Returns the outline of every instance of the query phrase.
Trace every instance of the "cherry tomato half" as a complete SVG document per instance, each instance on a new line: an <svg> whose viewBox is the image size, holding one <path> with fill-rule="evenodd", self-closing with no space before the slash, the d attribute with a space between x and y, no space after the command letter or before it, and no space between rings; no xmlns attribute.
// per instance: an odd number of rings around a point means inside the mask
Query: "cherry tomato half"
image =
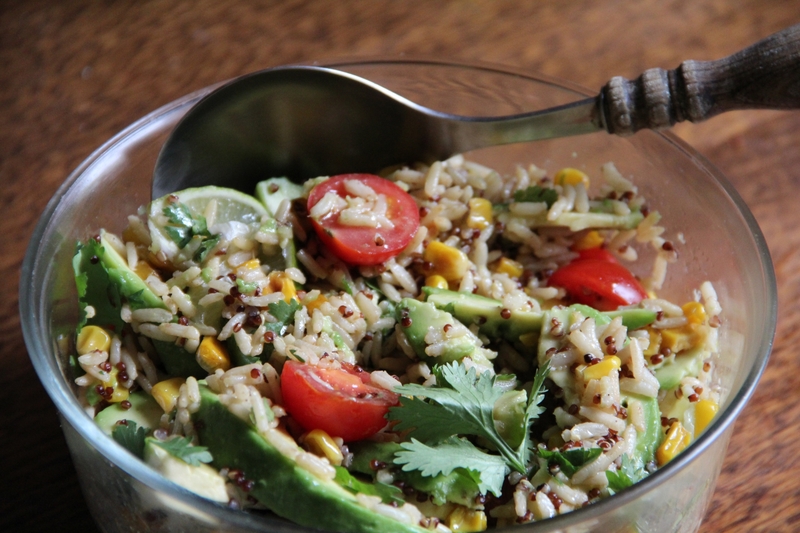
<svg viewBox="0 0 800 533"><path fill-rule="evenodd" d="M619 306L636 304L646 297L644 289L629 270L615 261L611 262L607 259L591 258L579 258L555 271L548 281L548 285L564 288L570 299L575 302L587 305L602 311L616 310Z"/></svg>
<svg viewBox="0 0 800 533"><path fill-rule="evenodd" d="M309 194L308 207L309 211L329 192L334 192L342 198L347 196L345 180L357 180L367 185L377 193L385 195L387 204L387 217L395 227L369 227L344 225L339 223L339 212L334 212L318 220L311 219L316 232L323 244L330 248L335 255L347 263L357 265L373 265L382 263L401 252L409 243L419 227L419 211L414 199L394 183L378 176L369 174L346 174L332 177L313 188Z"/></svg>
<svg viewBox="0 0 800 533"><path fill-rule="evenodd" d="M369 372L359 371L351 365L346 365L342 370L321 368L288 360L284 365L281 376L281 390L283 397L284 406L291 416L306 430L322 429L332 436L341 438L347 442L361 440L373 435L385 426L387 422L385 416L389 408L398 403L398 395L392 392L369 384Z"/></svg>

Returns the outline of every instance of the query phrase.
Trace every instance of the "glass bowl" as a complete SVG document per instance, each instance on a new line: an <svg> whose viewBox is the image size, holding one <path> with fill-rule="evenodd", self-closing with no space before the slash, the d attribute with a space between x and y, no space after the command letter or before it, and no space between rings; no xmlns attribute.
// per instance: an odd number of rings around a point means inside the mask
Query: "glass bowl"
<svg viewBox="0 0 800 533"><path fill-rule="evenodd" d="M631 176L648 201L663 214L662 223L673 236L681 232L686 241L679 262L670 266L663 296L683 299L706 278L714 283L723 309L718 377L724 392L720 412L708 429L687 450L648 478L612 497L566 515L514 528L519 533L566 531L635 532L695 531L699 526L711 497L735 420L752 393L767 362L776 325L777 300L774 274L765 240L746 205L728 181L701 156L672 135L645 131L628 138L600 134L483 149L470 153L471 159L510 173L517 164L534 163L551 171L569 165L596 173L601 164L613 160L624 175ZM164 106L125 129L87 158L68 178L50 201L33 234L22 268L20 309L26 344L35 369L59 411L62 425L88 505L98 525L105 531L241 531L302 532L310 530L275 517L240 512L207 501L166 480L102 433L78 403L67 362L78 306L71 262L76 242L104 228L117 233L124 228L126 216L150 200L150 180L161 145L181 117L213 87L209 87ZM404 60L363 60L326 63L383 85L416 102L438 110L465 115L496 115L520 113L566 103L592 94L568 83L501 67Z"/></svg>

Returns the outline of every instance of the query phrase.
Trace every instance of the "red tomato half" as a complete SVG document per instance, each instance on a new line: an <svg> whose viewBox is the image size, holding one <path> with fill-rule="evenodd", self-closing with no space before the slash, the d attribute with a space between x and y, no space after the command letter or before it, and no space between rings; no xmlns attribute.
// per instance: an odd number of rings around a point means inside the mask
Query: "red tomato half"
<svg viewBox="0 0 800 533"><path fill-rule="evenodd" d="M343 225L339 223L339 212L333 213L319 220L311 219L316 232L323 244L330 248L335 255L347 263L357 265L373 265L382 263L401 252L409 243L419 227L419 211L414 199L406 192L392 182L378 176L369 174L346 174L332 177L313 188L309 194L308 207L309 211L329 192L333 191L342 198L347 196L344 184L346 180L358 180L372 188L376 193L385 195L387 203L387 218L394 224L393 228L379 228Z"/></svg>
<svg viewBox="0 0 800 533"><path fill-rule="evenodd" d="M322 429L332 436L341 438L347 442L361 440L374 434L385 426L387 422L385 416L389 408L398 403L398 395L392 392L369 384L369 373L365 371L357 371L353 366L346 366L343 370L321 368L288 360L284 365L281 377L281 390L283 397L284 406L291 416L306 430Z"/></svg>
<svg viewBox="0 0 800 533"><path fill-rule="evenodd" d="M579 258L557 270L548 280L548 285L564 288L573 301L590 306L601 311L616 310L619 306L636 304L646 297L644 289L629 270L615 261L611 262L605 259L592 258L588 259Z"/></svg>

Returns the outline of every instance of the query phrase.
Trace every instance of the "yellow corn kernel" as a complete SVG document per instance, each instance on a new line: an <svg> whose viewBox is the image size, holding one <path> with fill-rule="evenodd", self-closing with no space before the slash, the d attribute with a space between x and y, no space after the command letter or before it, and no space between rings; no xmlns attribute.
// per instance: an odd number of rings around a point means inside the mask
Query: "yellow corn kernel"
<svg viewBox="0 0 800 533"><path fill-rule="evenodd" d="M284 300L288 303L294 298L297 298L297 294L294 282L286 273L277 271L270 274L269 279L269 287L272 292L282 292L284 296Z"/></svg>
<svg viewBox="0 0 800 533"><path fill-rule="evenodd" d="M140 279L145 280L151 275L154 274L157 276L155 269L145 261L140 261L137 262L134 272Z"/></svg>
<svg viewBox="0 0 800 533"><path fill-rule="evenodd" d="M687 320L691 324L701 324L705 322L707 318L707 315L704 307L701 303L692 301L687 303L682 306L683 313Z"/></svg>
<svg viewBox="0 0 800 533"><path fill-rule="evenodd" d="M605 243L603 236L596 230L591 230L582 235L573 245L572 248L576 251L601 247Z"/></svg>
<svg viewBox="0 0 800 533"><path fill-rule="evenodd" d="M695 406L695 438L707 427L719 410L719 405L714 400L708 399L702 399L697 402Z"/></svg>
<svg viewBox="0 0 800 533"><path fill-rule="evenodd" d="M469 228L482 230L493 224L493 220L492 205L490 201L484 198L471 198L468 203L469 211L466 224Z"/></svg>
<svg viewBox="0 0 800 533"><path fill-rule="evenodd" d="M447 518L447 526L454 532L460 532L464 533L484 531L487 527L487 519L484 511L475 510L471 510L463 506L459 506L450 513Z"/></svg>
<svg viewBox="0 0 800 533"><path fill-rule="evenodd" d="M621 360L615 356L607 356L601 361L584 369L583 376L585 381L602 378L621 368Z"/></svg>
<svg viewBox="0 0 800 533"><path fill-rule="evenodd" d="M311 316L314 310L320 308L324 303L328 301L324 295L319 294L316 298L310 301L304 300L303 304L307 309L309 316Z"/></svg>
<svg viewBox="0 0 800 533"><path fill-rule="evenodd" d="M520 263L511 259L505 257L501 257L496 268L496 272L501 273L505 273L513 278L519 278L523 273L523 265Z"/></svg>
<svg viewBox="0 0 800 533"><path fill-rule="evenodd" d="M555 174L554 181L555 185L570 185L574 186L582 182L587 189L588 189L590 182L589 177L583 172L577 169L568 167L560 170Z"/></svg>
<svg viewBox="0 0 800 533"><path fill-rule="evenodd" d="M522 344L527 347L532 347L538 344L539 335L536 333L528 333L520 335L519 339Z"/></svg>
<svg viewBox="0 0 800 533"><path fill-rule="evenodd" d="M114 393L108 398L105 399L111 403L119 403L128 399L129 394L129 390L119 385L117 376L119 371L115 366L109 373L109 377L107 381L102 382L102 386L105 388L112 388Z"/></svg>
<svg viewBox="0 0 800 533"><path fill-rule="evenodd" d="M691 441L691 437L689 433L678 420L672 424L668 430L665 439L657 450L656 455L658 465L662 466L671 460L688 446Z"/></svg>
<svg viewBox="0 0 800 533"><path fill-rule="evenodd" d="M249 260L238 266L237 270L241 269L244 270L252 270L260 268L260 262L258 258L253 259Z"/></svg>
<svg viewBox="0 0 800 533"><path fill-rule="evenodd" d="M180 388L185 382L184 378L177 377L165 380L153 385L151 393L156 402L161 406L165 413L170 413L176 406L180 391Z"/></svg>
<svg viewBox="0 0 800 533"><path fill-rule="evenodd" d="M318 456L327 458L332 465L337 466L341 465L344 457L340 447L328 433L320 429L314 429L306 435L304 441L307 448L313 453Z"/></svg>
<svg viewBox="0 0 800 533"><path fill-rule="evenodd" d="M680 327L661 330L661 347L668 349L673 353L678 353L698 345L705 341L706 331L701 327L690 323Z"/></svg>
<svg viewBox="0 0 800 533"><path fill-rule="evenodd" d="M651 327L647 327L646 330L649 335L649 343L647 349L643 351L643 355L647 357L651 357L659 352L661 344L661 335L659 331Z"/></svg>
<svg viewBox="0 0 800 533"><path fill-rule="evenodd" d="M449 281L460 280L468 270L469 266L469 261L467 256L462 251L438 241L432 241L425 250L423 254L424 261L430 262L433 266L432 274L437 274Z"/></svg>
<svg viewBox="0 0 800 533"><path fill-rule="evenodd" d="M425 278L425 286L430 287L442 289L448 289L449 285L447 280L443 277L439 275L430 275Z"/></svg>
<svg viewBox="0 0 800 533"><path fill-rule="evenodd" d="M96 351L104 351L108 352L111 344L111 337L105 330L97 326L91 325L83 327L77 337L76 348L79 355L84 355Z"/></svg>
<svg viewBox="0 0 800 533"><path fill-rule="evenodd" d="M226 348L218 339L212 336L205 336L199 346L196 353L196 359L201 368L210 373L214 373L218 369L225 371L229 370L231 366L231 360Z"/></svg>

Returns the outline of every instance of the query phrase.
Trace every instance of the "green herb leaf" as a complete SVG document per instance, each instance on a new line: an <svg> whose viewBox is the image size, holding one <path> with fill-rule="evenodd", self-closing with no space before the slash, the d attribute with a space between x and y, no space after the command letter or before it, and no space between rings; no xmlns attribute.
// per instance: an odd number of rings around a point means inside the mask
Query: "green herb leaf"
<svg viewBox="0 0 800 533"><path fill-rule="evenodd" d="M377 482L371 483L362 481L355 477L345 468L340 466L335 467L336 472L334 480L340 485L354 494L359 494L357 493L379 496L384 504L403 504L402 490L393 485Z"/></svg>
<svg viewBox="0 0 800 533"><path fill-rule="evenodd" d="M412 438L410 442L404 442L400 444L403 449L395 454L394 464L403 465L403 471L418 470L424 476L448 475L455 470L459 470L465 473L474 480L481 494L492 492L495 496L500 496L504 480L509 470L505 460L501 457L483 452L466 439L453 436L434 445L430 446Z"/></svg>
<svg viewBox="0 0 800 533"><path fill-rule="evenodd" d="M621 459L621 466L616 472L606 471L606 476L609 483L608 487L612 492L617 492L631 486L644 478L647 474L644 468L637 469L634 463L626 453Z"/></svg>
<svg viewBox="0 0 800 533"><path fill-rule="evenodd" d="M270 314L280 323L287 324L294 320L294 313L302 307L296 299L291 299L289 304L282 300L269 304L268 309Z"/></svg>
<svg viewBox="0 0 800 533"><path fill-rule="evenodd" d="M533 185L524 190L514 192L514 200L517 202L546 202L548 209L558 200L558 192L554 189L541 187L537 185Z"/></svg>
<svg viewBox="0 0 800 533"><path fill-rule="evenodd" d="M201 463L209 463L213 461L213 457L206 447L202 446L193 446L190 439L185 437L178 437L163 441L153 439L153 443L167 451L171 455L180 459L193 466L197 466Z"/></svg>
<svg viewBox="0 0 800 533"><path fill-rule="evenodd" d="M537 454L548 461L548 464L558 464L564 474L570 477L582 467L597 458L602 452L601 448L597 447L588 449L580 448L575 448L562 452L557 450L553 451L549 451L545 449L538 449Z"/></svg>
<svg viewBox="0 0 800 533"><path fill-rule="evenodd" d="M115 425L112 431L112 438L121 445L133 454L141 459L143 456L147 429L143 427L138 427L135 421L131 420L126 420L127 424L121 423Z"/></svg>
<svg viewBox="0 0 800 533"><path fill-rule="evenodd" d="M198 263L203 263L206 259L209 253L216 247L220 240L220 235L214 235L203 240L193 256L194 261Z"/></svg>
<svg viewBox="0 0 800 533"><path fill-rule="evenodd" d="M517 451L524 465L529 462L533 446L530 436L530 428L533 422L546 410L540 405L543 400L545 395L544 382L550 371L550 362L548 361L538 368L529 394L528 401L525 413L525 426L526 430L522 441Z"/></svg>
<svg viewBox="0 0 800 533"><path fill-rule="evenodd" d="M415 384L404 385L395 389L399 394L410 397L401 398L399 407L390 408L387 418L398 421L395 430L409 430L410 435L424 442L440 441L455 435L472 435L485 438L495 446L510 467L522 473L528 473L524 455L513 449L504 441L495 428L493 417L493 405L504 391L500 388L494 387L495 377L486 372L476 375L475 367L468 370L463 364L452 362L437 369L437 387L425 387Z"/></svg>

